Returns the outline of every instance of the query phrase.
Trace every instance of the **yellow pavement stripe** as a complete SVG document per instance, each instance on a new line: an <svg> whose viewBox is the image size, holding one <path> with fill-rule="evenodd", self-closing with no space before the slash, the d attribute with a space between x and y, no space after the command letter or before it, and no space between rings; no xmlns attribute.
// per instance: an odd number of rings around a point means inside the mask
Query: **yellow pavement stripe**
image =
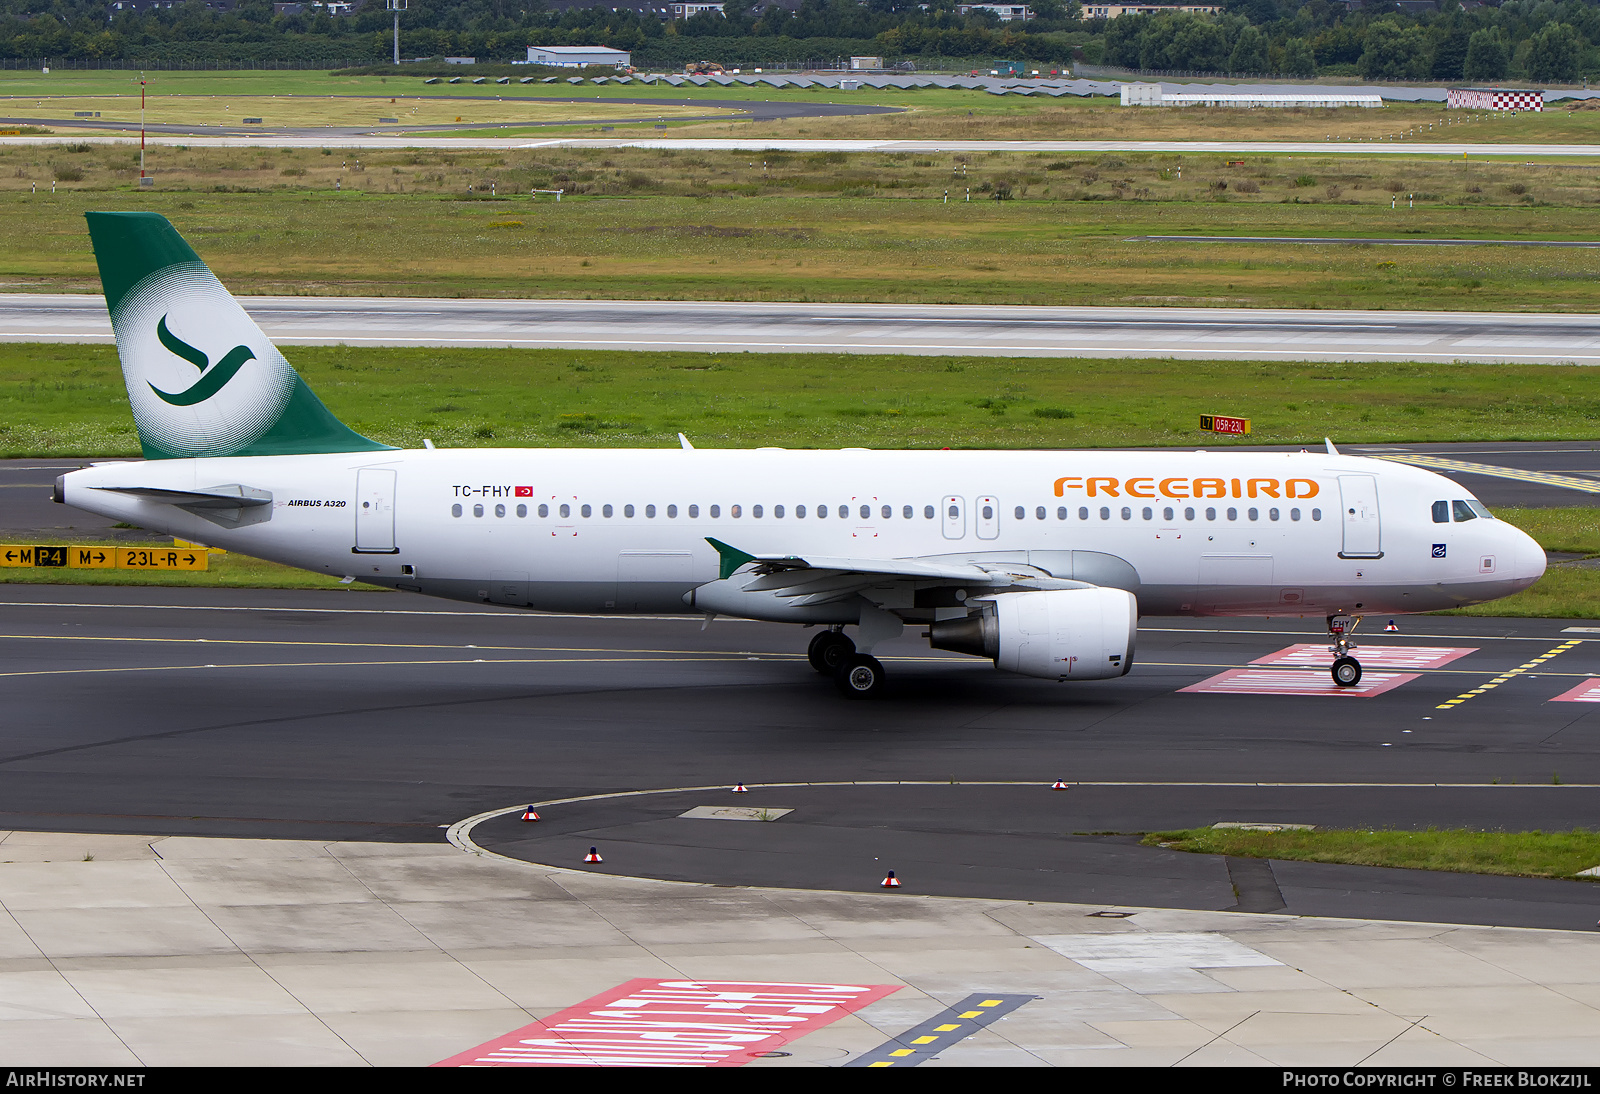
<svg viewBox="0 0 1600 1094"><path fill-rule="evenodd" d="M1481 695L1509 681L1519 675L1541 667L1543 663L1582 644L1584 640L1576 639L1565 642L1542 654L1474 689L1461 693L1454 698L1437 705L1435 709L1444 710L1452 709L1475 696ZM1590 676L1594 673L1553 673L1541 671L1540 675L1570 676L1575 675Z"/></svg>
<svg viewBox="0 0 1600 1094"><path fill-rule="evenodd" d="M1376 458L1438 470L1481 475L1565 488L1591 493L1600 493L1600 481L1555 473L1534 471L1457 460L1423 454L1377 454Z"/></svg>
<svg viewBox="0 0 1600 1094"><path fill-rule="evenodd" d="M272 669L454 665L586 664L620 663L629 664L665 664L685 662L706 663L707 658L671 657L615 657L611 658L514 658L362 661L336 662L291 662L199 664L32 670L0 672L0 678L203 670L246 669ZM745 657L728 657L719 659L730 662L745 662Z"/></svg>

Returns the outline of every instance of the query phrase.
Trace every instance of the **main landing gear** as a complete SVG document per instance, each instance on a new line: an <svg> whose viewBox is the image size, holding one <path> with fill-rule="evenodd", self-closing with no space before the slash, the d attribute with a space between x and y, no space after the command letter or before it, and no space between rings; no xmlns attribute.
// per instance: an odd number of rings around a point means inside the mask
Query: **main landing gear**
<svg viewBox="0 0 1600 1094"><path fill-rule="evenodd" d="M1329 615L1327 622L1331 641L1330 650L1335 656L1331 669L1332 679L1338 687L1350 687L1359 683L1362 675L1362 668L1358 660L1349 652L1357 647L1349 640L1361 622L1360 616Z"/></svg>
<svg viewBox="0 0 1600 1094"><path fill-rule="evenodd" d="M820 673L833 676L836 686L844 697L855 699L875 698L882 694L885 684L885 671L883 665L874 657L857 653L855 643L838 629L831 629L817 634L811 641L808 648L808 659L813 668Z"/></svg>

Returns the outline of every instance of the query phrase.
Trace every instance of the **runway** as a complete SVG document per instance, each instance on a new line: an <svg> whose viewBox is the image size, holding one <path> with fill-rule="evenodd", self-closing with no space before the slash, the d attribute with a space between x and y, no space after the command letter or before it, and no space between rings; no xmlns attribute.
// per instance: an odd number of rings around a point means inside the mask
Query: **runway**
<svg viewBox="0 0 1600 1094"><path fill-rule="evenodd" d="M301 136L258 134L231 136L189 136L173 133L147 135L148 145L200 148L272 147L383 150L535 150L543 148L640 148L671 151L705 151L872 152L889 154L1010 152L1072 155L1114 152L1180 154L1446 156L1456 159L1592 158L1600 155L1600 144L1471 143L1359 141L1263 142L1259 141L987 140L860 138L852 139L803 139L757 136L734 138L462 136L351 134L332 129ZM88 130L41 136L0 136L0 145L127 144L137 139L136 135L105 136ZM478 132L494 127L479 125Z"/></svg>
<svg viewBox="0 0 1600 1094"><path fill-rule="evenodd" d="M1000 307L991 306L542 300L467 300L331 297L241 297L240 302L274 340L285 345L550 347L708 352L825 352L1052 357L1134 357L1327 361L1359 360L1494 363L1600 363L1600 315L1291 310L1200 308ZM0 340L15 342L113 342L103 298L97 295L0 294Z"/></svg>
<svg viewBox="0 0 1600 1094"><path fill-rule="evenodd" d="M1371 694L1333 694L1325 670L1293 668L1316 653L1321 621L1144 620L1135 671L1121 680L1070 687L998 674L984 661L933 652L913 637L883 648L893 691L884 703L848 704L804 663L801 629L746 622L538 615L428 601L399 594L6 586L0 594L0 701L8 712L0 742L0 827L26 829L431 843L464 818L532 803L639 790L705 789L547 806L539 828L508 818L482 823L477 838L508 853L564 867L600 844L609 870L628 875L800 888L871 889L893 867L925 893L1182 908L1262 910L1275 899L1290 913L1571 928L1592 926L1600 890L1583 883L1277 863L1263 876L1227 860L1142 847L1127 833L1235 822L1566 829L1591 824L1600 800L1596 704L1563 697L1600 679L1600 636L1553 621L1418 617L1362 646ZM676 819L691 805L749 805L796 810L775 825ZM736 797L726 791L740 781L758 790Z"/></svg>

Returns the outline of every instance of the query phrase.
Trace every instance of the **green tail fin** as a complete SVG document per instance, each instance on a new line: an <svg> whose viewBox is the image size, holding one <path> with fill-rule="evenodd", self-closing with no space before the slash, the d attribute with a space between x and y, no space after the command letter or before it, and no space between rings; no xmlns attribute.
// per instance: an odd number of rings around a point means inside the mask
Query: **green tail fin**
<svg viewBox="0 0 1600 1094"><path fill-rule="evenodd" d="M149 212L88 212L86 217L144 457L153 459L388 450L386 446L359 435L337 420L165 218Z"/></svg>

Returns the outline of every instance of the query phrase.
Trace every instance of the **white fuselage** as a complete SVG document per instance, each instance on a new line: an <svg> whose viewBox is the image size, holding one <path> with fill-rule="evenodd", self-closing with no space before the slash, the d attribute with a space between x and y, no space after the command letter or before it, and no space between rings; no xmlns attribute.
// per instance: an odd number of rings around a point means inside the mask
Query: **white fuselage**
<svg viewBox="0 0 1600 1094"><path fill-rule="evenodd" d="M63 476L62 501L159 532L315 571L433 595L550 610L629 613L685 610L687 593L719 577L714 538L750 554L1030 562L1060 577L1131 588L1144 615L1389 613L1427 611L1494 599L1527 587L1544 572L1545 554L1527 534L1493 518L1435 521L1433 505L1472 497L1450 480L1412 466L1318 452L1287 454L1144 451L1052 452L476 449L171 460L100 464ZM272 496L250 522L230 527L163 500L107 488L205 491L239 485ZM810 615L762 610L759 617L853 623L857 609L847 602ZM891 606L907 619L933 618L937 597Z"/></svg>

